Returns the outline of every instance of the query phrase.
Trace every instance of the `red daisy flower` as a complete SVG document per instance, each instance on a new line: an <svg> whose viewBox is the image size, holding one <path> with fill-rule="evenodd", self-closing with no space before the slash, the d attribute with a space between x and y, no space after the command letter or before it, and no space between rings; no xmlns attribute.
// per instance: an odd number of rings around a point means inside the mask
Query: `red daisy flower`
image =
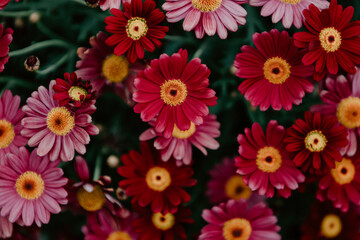
<svg viewBox="0 0 360 240"><path fill-rule="evenodd" d="M216 100L215 91L208 88L210 71L206 66L202 64L199 58L194 59L187 63L188 57L187 51L180 49L179 52L174 54L170 57L166 54L162 54L159 59L151 60L150 67L140 72L135 80L135 86L137 90L133 95L133 100L138 103L134 107L134 111L141 114L142 120L147 122L157 116L155 127L156 132L163 133L165 138L171 137L173 132L174 126L181 130L189 130L191 126L191 122L196 125L203 124L203 118L209 114L208 106L212 106L216 105Z"/></svg>
<svg viewBox="0 0 360 240"><path fill-rule="evenodd" d="M355 159L346 158L342 158L341 162L336 162L335 168L330 170L319 182L319 189L317 192L317 198L321 201L328 199L332 201L335 207L340 209L345 212L349 210L349 200L356 204L360 206L360 158L356 157Z"/></svg>
<svg viewBox="0 0 360 240"><path fill-rule="evenodd" d="M8 28L4 29L3 25L0 24L0 47L1 45L0 52L0 71L1 73L4 69L4 65L8 62L9 58L9 46L13 39L13 30L10 28ZM0 2L0 6L1 8L1 4Z"/></svg>
<svg viewBox="0 0 360 240"><path fill-rule="evenodd" d="M92 85L88 82L82 82L80 78L78 78L75 72L70 74L68 73L64 73L65 80L58 78L56 79L56 83L53 87L55 93L53 98L58 101L61 106L66 106L79 108L86 103L94 104L93 100L95 99L95 92L92 92Z"/></svg>
<svg viewBox="0 0 360 240"><path fill-rule="evenodd" d="M344 11L341 5L337 5L337 0L332 0L329 9L325 9L321 11L312 4L310 5L309 10L304 10L303 14L306 20L305 25L309 32L299 32L294 34L294 42L297 47L304 48L308 48L309 52L303 57L302 62L306 65L315 64L315 71L314 78L319 81L324 78L327 70L332 74L338 74L338 65L347 72L353 74L356 72L354 64L360 64L360 38L358 37L360 34L360 21L349 22L353 18L354 7L347 7Z"/></svg>
<svg viewBox="0 0 360 240"><path fill-rule="evenodd" d="M191 214L191 210L184 207L180 207L178 212L174 214L169 213L165 214L160 213L153 213L150 209L146 208L135 207L136 212L140 213L140 217L133 222L134 231L140 234L139 240L151 240L155 239L160 240L171 240L175 239L182 240L186 240L187 238L184 228L181 224L186 223L192 224L194 221L190 218Z"/></svg>
<svg viewBox="0 0 360 240"><path fill-rule="evenodd" d="M123 11L114 8L110 10L114 16L105 17L105 22L107 25L105 29L109 32L114 34L107 39L105 43L111 46L116 45L113 53L119 56L127 52L127 58L131 63L135 62L137 58L141 59L144 58L144 48L152 53L155 49L155 47L161 47L161 42L157 39L163 39L168 31L168 27L164 26L158 26L158 24L164 20L165 16L159 9L155 8L156 4L153 0L146 0L143 4L142 0L132 0L131 3L125 3L123 7Z"/></svg>
<svg viewBox="0 0 360 240"><path fill-rule="evenodd" d="M293 125L293 126L287 129L287 137L283 140L286 144L286 150L292 153L294 162L296 166L300 166L304 172L310 170L310 172L321 171L325 171L324 166L327 166L331 168L335 168L335 161L341 161L341 155L338 149L340 149L348 144L347 135L347 131L345 127L338 125L338 122L336 118L330 118L317 112L313 113L309 112L305 112L305 120L297 119Z"/></svg>
<svg viewBox="0 0 360 240"><path fill-rule="evenodd" d="M272 119L269 123L266 130L266 136L264 135L264 131L258 123L254 123L251 129L247 128L245 130L245 135L241 134L238 136L239 148L239 152L240 156L235 159L235 164L238 168L237 173L243 176L244 183L248 185L252 191L256 191L261 195L265 195L268 197L274 197L274 188L278 189L280 195L287 198L291 195L291 190L295 190L300 186L297 184L305 181L305 176L296 168L285 150L285 146L283 142L286 132L283 126L278 125L276 121Z"/></svg>
<svg viewBox="0 0 360 240"><path fill-rule="evenodd" d="M124 166L118 167L118 173L127 179L119 181L119 187L126 189L126 194L129 196L134 196L132 199L132 204L136 203L142 207L150 205L153 212L161 212L164 214L176 212L179 205L190 201L190 195L181 188L195 185L196 180L189 178L194 174L191 168L187 166L177 167L173 158L167 162L163 162L161 159L160 152L153 152L156 151L149 146L152 144L145 142L140 143L141 154L133 150L128 154L123 155L121 159Z"/></svg>

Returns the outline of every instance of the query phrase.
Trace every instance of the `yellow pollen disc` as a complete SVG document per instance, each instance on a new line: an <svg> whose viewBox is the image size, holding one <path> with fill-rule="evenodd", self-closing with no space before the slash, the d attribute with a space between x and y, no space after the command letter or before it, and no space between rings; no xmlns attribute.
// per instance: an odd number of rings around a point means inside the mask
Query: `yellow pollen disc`
<svg viewBox="0 0 360 240"><path fill-rule="evenodd" d="M179 139L186 139L193 135L196 129L196 127L194 123L192 121L188 130L180 130L175 123L173 131L172 136Z"/></svg>
<svg viewBox="0 0 360 240"><path fill-rule="evenodd" d="M275 172L280 168L282 164L282 160L281 156L279 152L276 148L270 146L266 146L258 150L256 162L258 169L262 170L264 172Z"/></svg>
<svg viewBox="0 0 360 240"><path fill-rule="evenodd" d="M154 167L150 169L149 169L146 175L145 180L149 188L155 191L163 192L171 183L171 178L170 174L167 169L160 167Z"/></svg>
<svg viewBox="0 0 360 240"><path fill-rule="evenodd" d="M328 141L327 140L324 134L319 130L314 130L310 132L309 132L305 138L304 140L305 146L309 151L314 152L320 152L325 148Z"/></svg>
<svg viewBox="0 0 360 240"><path fill-rule="evenodd" d="M71 99L75 100L76 101L82 101L81 98L83 95L83 100L85 99L87 95L87 91L86 90L82 88L77 86L74 86L70 88L68 92Z"/></svg>
<svg viewBox="0 0 360 240"><path fill-rule="evenodd" d="M337 117L340 123L347 128L351 129L355 128L360 127L360 98L358 97L349 97L347 98L342 100L339 104L337 108Z"/></svg>
<svg viewBox="0 0 360 240"><path fill-rule="evenodd" d="M237 175L233 175L235 176L230 177L225 184L224 188L226 196L231 199L237 200L242 199L247 199L251 196L252 192L250 188L246 185L244 183L241 176Z"/></svg>
<svg viewBox="0 0 360 240"><path fill-rule="evenodd" d="M0 120L0 149L6 148L13 140L15 136L15 133L13 127L11 123L5 120Z"/></svg>
<svg viewBox="0 0 360 240"><path fill-rule="evenodd" d="M93 191L91 192L86 191L83 187L78 190L77 193L77 199L79 203L82 208L88 211L96 211L102 209L103 205L105 204L106 200L105 196L100 186L96 185L95 184Z"/></svg>
<svg viewBox="0 0 360 240"><path fill-rule="evenodd" d="M75 121L69 110L68 110L64 107L57 107L52 109L51 110L47 116L47 125L48 129L52 131L54 134L62 136L67 134L72 130L75 125Z"/></svg>
<svg viewBox="0 0 360 240"><path fill-rule="evenodd" d="M16 181L15 187L17 192L22 198L26 199L31 200L39 198L42 194L44 190L45 186L44 187L44 182L41 176L35 172L29 171L26 172L20 175Z"/></svg>
<svg viewBox="0 0 360 240"><path fill-rule="evenodd" d="M225 240L248 240L250 237L252 230L251 224L248 220L241 218L235 218L225 222L223 226L223 236Z"/></svg>
<svg viewBox="0 0 360 240"><path fill-rule="evenodd" d="M202 12L207 12L214 11L221 6L222 0L192 0L192 3L194 7Z"/></svg>
<svg viewBox="0 0 360 240"><path fill-rule="evenodd" d="M342 34L333 27L329 27L327 28L322 29L319 35L319 40L322 47L326 52L334 52L338 50L340 48L342 40L341 35Z"/></svg>
<svg viewBox="0 0 360 240"><path fill-rule="evenodd" d="M320 226L321 230L321 235L327 238L334 238L338 236L341 233L342 229L342 223L340 217L334 214L327 214L323 219Z"/></svg>
<svg viewBox="0 0 360 240"><path fill-rule="evenodd" d="M133 39L133 40L137 40L139 39L143 36L145 36L148 30L148 28L146 20L144 18L136 17L132 17L134 18L129 19L127 24L126 27L127 36Z"/></svg>
<svg viewBox="0 0 360 240"><path fill-rule="evenodd" d="M338 184L342 185L346 184L351 183L355 176L355 167L350 159L343 158L341 162L335 162L335 168L333 169L331 169L331 173L334 179Z"/></svg>
<svg viewBox="0 0 360 240"><path fill-rule="evenodd" d="M152 216L152 221L155 227L159 229L160 230L165 231L172 228L175 223L175 218L173 214L169 213L168 213L165 215L161 214L163 213L157 212L159 213L154 213Z"/></svg>
<svg viewBox="0 0 360 240"><path fill-rule="evenodd" d="M267 59L267 60L264 64L263 69L264 73L264 77L271 83L276 84L281 84L285 82L289 77L291 73L290 69L291 67L287 61L279 57L274 57Z"/></svg>
<svg viewBox="0 0 360 240"><path fill-rule="evenodd" d="M121 231L117 231L112 233L111 233L106 240L132 240L130 236L127 232Z"/></svg>
<svg viewBox="0 0 360 240"><path fill-rule="evenodd" d="M102 72L105 78L109 81L113 83L119 83L126 79L130 72L130 65L126 58L123 56L118 56L113 54L109 56L104 60L102 68Z"/></svg>
<svg viewBox="0 0 360 240"><path fill-rule="evenodd" d="M301 2L301 0L280 0L283 2L290 4L297 4Z"/></svg>
<svg viewBox="0 0 360 240"><path fill-rule="evenodd" d="M186 86L182 81L178 80L168 80L166 81L161 86L160 92L161 96L161 99L167 104L171 106L175 106L179 105L184 102L187 96L187 88Z"/></svg>

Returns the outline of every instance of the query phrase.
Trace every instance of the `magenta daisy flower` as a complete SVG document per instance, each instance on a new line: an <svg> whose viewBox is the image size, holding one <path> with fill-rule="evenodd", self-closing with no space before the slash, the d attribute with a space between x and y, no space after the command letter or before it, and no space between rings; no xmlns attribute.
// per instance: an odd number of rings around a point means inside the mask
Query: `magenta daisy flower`
<svg viewBox="0 0 360 240"><path fill-rule="evenodd" d="M251 104L253 107L260 106L261 111L267 110L271 105L274 110L280 110L283 108L288 111L292 109L292 104L299 105L306 93L311 93L314 89L313 82L310 78L313 73L313 66L304 66L301 60L305 53L305 50L300 51L295 46L286 31L279 32L278 30L274 29L269 32L257 33L253 34L253 40L256 48L249 46L243 46L240 53L235 58L234 65L237 69L236 76L247 79L240 84L238 89Z"/></svg>
<svg viewBox="0 0 360 240"><path fill-rule="evenodd" d="M0 26L0 47L1 45L0 52L0 71L1 73L4 69L4 65L8 62L9 56L9 46L13 39L13 30L10 28L6 28L5 30L1 23ZM1 8L1 4L0 2L0 6Z"/></svg>
<svg viewBox="0 0 360 240"><path fill-rule="evenodd" d="M25 147L21 147L16 155L11 153L7 154L5 165L0 168L0 200L1 216L8 216L10 222L22 221L25 226L30 226L34 221L40 227L42 223L48 223L50 219L50 213L56 214L61 211L59 204L67 204L67 193L63 187L67 183L67 179L63 177L63 170L57 167L60 161L51 162L47 156L43 157L38 156L35 148L30 154Z"/></svg>
<svg viewBox="0 0 360 240"><path fill-rule="evenodd" d="M132 1L130 0L100 0L100 8L104 11L109 10L107 9L117 8L115 9L120 9L120 7L121 3L125 3L126 2L130 3Z"/></svg>
<svg viewBox="0 0 360 240"><path fill-rule="evenodd" d="M341 155L354 156L358 149L360 134L360 76L359 69L357 69L357 73L353 75L348 75L347 78L342 75L338 76L335 78L330 77L326 79L325 84L326 89L320 90L320 97L324 103L312 107L310 111L319 112L322 114L337 118L340 124L347 128L349 144L340 150Z"/></svg>
<svg viewBox="0 0 360 240"><path fill-rule="evenodd" d="M24 116L21 108L19 108L20 104L20 96L13 96L10 90L5 90L0 99L0 165L2 165L6 154L10 152L17 153L20 146L25 146L27 142L27 138L21 135L20 133L23 128L21 124L21 121Z"/></svg>
<svg viewBox="0 0 360 240"><path fill-rule="evenodd" d="M220 164L215 165L213 169L210 172L211 178L207 185L207 189L206 194L209 198L209 201L214 204L218 204L222 202L226 202L227 200L232 199L236 200L243 199L247 200L248 205L251 206L262 201L264 201L264 197L257 194L250 189L243 181L241 176L236 173L237 168L234 164L234 160L228 158L224 158Z"/></svg>
<svg viewBox="0 0 360 240"><path fill-rule="evenodd" d="M74 157L74 150L81 154L85 154L86 150L85 145L90 142L90 135L98 135L99 129L91 123L92 119L89 113L93 112L92 105L84 107L74 112L63 106L53 99L55 93L53 88L57 81L52 80L49 85L49 90L42 86L38 87L38 91L33 92L31 97L27 98L27 104L22 108L26 115L22 122L24 128L21 132L22 136L29 137L28 146L33 147L38 146L37 153L40 156L48 155L50 160L54 161L60 158L63 161L71 161Z"/></svg>
<svg viewBox="0 0 360 240"><path fill-rule="evenodd" d="M145 69L147 65L142 60L131 64L127 61L126 57L122 55L118 56L113 53L115 47L109 47L105 42L108 37L104 32L99 32L96 37L90 37L90 43L93 48L85 48L83 47L78 49L78 55L81 59L76 64L77 69L76 73L78 77L85 81L89 81L98 95L103 93L107 89L111 89L125 101L128 105L133 105L132 94L135 90L134 83L134 79L139 71Z"/></svg>
<svg viewBox="0 0 360 240"><path fill-rule="evenodd" d="M6 238L10 238L12 236L13 230L13 224L9 221L7 217L4 217L0 216L0 239Z"/></svg>
<svg viewBox="0 0 360 240"><path fill-rule="evenodd" d="M317 8L321 10L329 7L329 2L326 0L249 0L249 4L252 6L263 6L261 10L261 16L266 17L272 15L272 22L275 23L279 22L282 18L282 23L285 28L290 28L293 24L297 29L301 28L305 19L303 12L304 9L308 9L310 4L314 4Z"/></svg>
<svg viewBox="0 0 360 240"><path fill-rule="evenodd" d="M226 39L228 34L227 30L234 32L238 30L238 25L244 25L246 21L245 17L247 14L246 10L240 5L248 2L248 0L210 0L212 1L204 0L182 0L176 1L170 0L166 0L162 7L167 12L166 15L168 22L174 23L184 19L183 25L184 31L191 31L195 29L196 38L203 38L205 34L211 36L217 33L221 39Z"/></svg>
<svg viewBox="0 0 360 240"><path fill-rule="evenodd" d="M266 135L261 127L258 123L254 123L251 129L247 128L245 130L245 135L241 134L238 136L239 148L239 152L240 156L235 159L235 164L238 168L237 173L243 176L243 181L249 186L251 190L256 191L261 195L265 195L268 197L273 197L275 188L277 189L280 195L287 198L291 195L291 190L295 190L300 186L297 184L305 181L305 177L295 166L285 149L285 144L283 143L286 133L284 127L277 124L275 120L269 122L266 131Z"/></svg>
<svg viewBox="0 0 360 240"><path fill-rule="evenodd" d="M216 115L209 114L208 116L204 117L204 121L202 124L198 125L191 123L189 130L181 130L176 127L174 127L171 138L167 138L163 137L161 133L157 133L154 128L150 128L143 133L139 136L140 141L145 141L157 137L154 143L154 147L159 150L161 150L161 157L163 161L168 161L172 155L174 157L178 166L183 164L188 165L192 162L192 144L196 147L205 155L207 155L207 151L205 147L215 150L219 147L219 143L213 138L220 137L220 130L219 132L220 123L216 119ZM150 122L151 126L155 126L155 120Z"/></svg>
<svg viewBox="0 0 360 240"><path fill-rule="evenodd" d="M137 90L133 95L133 100L138 103L134 107L134 111L141 114L141 119L146 122L150 121L156 117L155 130L158 132L163 133L164 137L169 138L172 134L175 127L182 131L190 129L191 123L198 125L203 124L203 118L209 114L208 106L212 106L216 105L216 101L215 90L208 88L210 71L201 61L199 58L194 59L187 63L188 59L187 51L180 49L178 53L173 54L171 57L166 54L162 54L159 59L151 60L151 67L140 72L135 80L135 86Z"/></svg>
<svg viewBox="0 0 360 240"><path fill-rule="evenodd" d="M199 236L199 240L236 240L234 239L243 240L280 240L281 238L279 233L280 227L276 225L277 219L273 214L273 211L267 207L265 203L260 203L248 210L246 201L242 199L238 201L230 200L225 203L221 203L219 206L215 206L210 210L207 209L203 210L202 216L208 224L201 231L201 235Z"/></svg>

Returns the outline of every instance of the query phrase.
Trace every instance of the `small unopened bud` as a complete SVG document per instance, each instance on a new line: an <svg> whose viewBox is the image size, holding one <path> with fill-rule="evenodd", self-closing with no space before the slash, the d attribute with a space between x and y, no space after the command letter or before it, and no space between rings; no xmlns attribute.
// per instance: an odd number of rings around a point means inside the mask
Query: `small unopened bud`
<svg viewBox="0 0 360 240"><path fill-rule="evenodd" d="M32 72L38 70L40 66L40 63L39 59L35 56L29 56L25 61L24 63L25 67L27 70Z"/></svg>
<svg viewBox="0 0 360 240"><path fill-rule="evenodd" d="M85 0L85 2L89 7L94 8L98 7L100 3L100 0Z"/></svg>
<svg viewBox="0 0 360 240"><path fill-rule="evenodd" d="M24 26L24 22L22 18L18 17L17 19L16 17L14 24L16 28L23 28Z"/></svg>
<svg viewBox="0 0 360 240"><path fill-rule="evenodd" d="M231 65L230 69L230 73L234 75L235 75L237 69L236 68L234 65Z"/></svg>
<svg viewBox="0 0 360 240"><path fill-rule="evenodd" d="M34 24L38 22L40 19L40 14L37 12L33 12L29 17L29 21Z"/></svg>
<svg viewBox="0 0 360 240"><path fill-rule="evenodd" d="M117 188L116 193L117 198L120 200L126 200L127 198L126 192L125 190L121 188Z"/></svg>
<svg viewBox="0 0 360 240"><path fill-rule="evenodd" d="M114 168L116 168L119 164L119 159L118 157L114 155L110 155L107 159L107 163L109 167Z"/></svg>

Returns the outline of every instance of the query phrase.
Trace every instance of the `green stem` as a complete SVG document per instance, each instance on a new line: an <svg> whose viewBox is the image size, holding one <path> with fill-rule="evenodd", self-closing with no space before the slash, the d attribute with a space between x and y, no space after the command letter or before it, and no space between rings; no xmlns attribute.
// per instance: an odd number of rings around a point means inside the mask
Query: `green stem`
<svg viewBox="0 0 360 240"><path fill-rule="evenodd" d="M7 11L0 11L0 16L9 17L25 17L29 16L36 11L30 10L28 11L15 11L11 12Z"/></svg>
<svg viewBox="0 0 360 240"><path fill-rule="evenodd" d="M55 39L53 40L48 40L36 43L22 49L17 50L9 52L9 56L11 57L20 56L26 54L27 54L36 50L48 47L59 47L68 48L72 47L72 45L62 40Z"/></svg>
<svg viewBox="0 0 360 240"><path fill-rule="evenodd" d="M66 62L66 61L73 53L74 52L70 51L69 52L61 57L56 63L52 64L48 67L42 70L38 70L37 73L37 74L42 75L46 75L51 72L55 70L59 67Z"/></svg>
<svg viewBox="0 0 360 240"><path fill-rule="evenodd" d="M97 156L96 159L95 167L93 176L93 180L95 181L99 179L101 174L102 164L102 155L101 151L100 151Z"/></svg>
<svg viewBox="0 0 360 240"><path fill-rule="evenodd" d="M199 58L200 58L200 57L204 52L207 48L209 44L209 40L208 40L204 42L197 50L194 54L192 58L192 59Z"/></svg>

